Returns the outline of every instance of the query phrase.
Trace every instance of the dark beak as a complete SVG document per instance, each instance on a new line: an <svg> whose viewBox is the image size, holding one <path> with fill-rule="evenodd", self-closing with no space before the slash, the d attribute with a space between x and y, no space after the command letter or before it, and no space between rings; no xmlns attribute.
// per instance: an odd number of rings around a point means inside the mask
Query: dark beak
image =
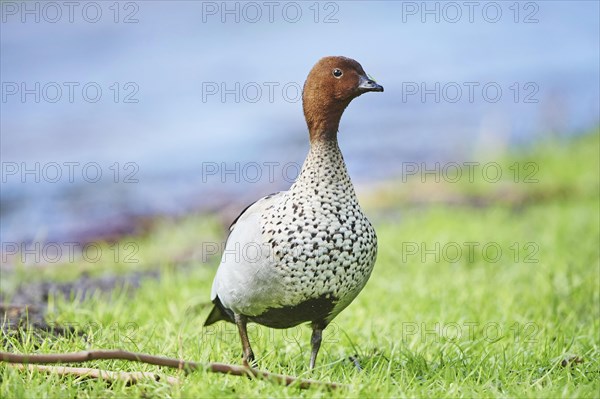
<svg viewBox="0 0 600 399"><path fill-rule="evenodd" d="M374 92L383 92L384 90L383 86L377 84L374 80L370 79L365 76L361 76L359 80L359 83L358 88L361 93L373 91Z"/></svg>

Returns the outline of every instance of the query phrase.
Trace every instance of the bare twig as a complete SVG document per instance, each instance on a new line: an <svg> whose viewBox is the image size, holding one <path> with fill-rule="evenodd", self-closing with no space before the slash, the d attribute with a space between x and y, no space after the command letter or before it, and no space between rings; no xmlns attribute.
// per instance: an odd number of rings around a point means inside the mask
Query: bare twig
<svg viewBox="0 0 600 399"><path fill-rule="evenodd" d="M93 350L80 352L53 354L16 354L5 352L0 352L0 360L9 363L43 364L54 363L72 363L103 359L133 361L190 371L198 369L203 369L214 373L231 374L229 375L254 377L273 381L287 385L297 385L301 390L314 386L322 386L331 389L341 388L343 385L298 378L290 376L271 373L247 367L218 363L202 364L184 360L118 350Z"/></svg>
<svg viewBox="0 0 600 399"><path fill-rule="evenodd" d="M27 369L31 371L42 371L63 376L68 375L72 375L87 378L102 379L106 381L115 381L119 380L124 382L129 385L135 384L142 380L148 379L156 381L162 381L163 377L151 372L119 372L97 369L60 366L48 366L35 364L22 365L24 364L12 364L12 366L22 370ZM179 383L178 378L168 376L163 379L172 385Z"/></svg>

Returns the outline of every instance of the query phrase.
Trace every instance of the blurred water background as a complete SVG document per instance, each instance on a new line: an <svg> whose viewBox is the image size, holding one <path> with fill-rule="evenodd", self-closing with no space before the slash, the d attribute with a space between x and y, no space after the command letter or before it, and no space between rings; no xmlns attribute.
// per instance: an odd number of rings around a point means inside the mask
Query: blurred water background
<svg viewBox="0 0 600 399"><path fill-rule="evenodd" d="M266 3L174 1L100 2L75 2L72 19L68 8L58 1L61 17L43 2L26 2L33 14L24 13L25 2L2 2L1 44L1 132L2 186L0 197L1 242L90 239L125 231L139 218L214 209L251 200L260 195L288 187L308 149L307 135L298 92L310 68L323 55L345 55L356 59L386 88L384 93L369 93L351 103L340 125L340 144L353 179L359 187L401 175L403 162L477 161L493 153L539 140L550 135L583 132L599 123L599 2L591 1L497 2L478 2L471 16L463 3L415 2L273 2L272 16ZM493 91L481 93L486 83L503 91L499 98ZM422 97L421 87L435 90L438 81L439 103L433 92ZM222 85L235 91L236 81L241 89L222 98ZM465 82L476 82L471 102ZM260 178L245 164L262 167ZM462 97L454 103L456 86L463 89ZM74 88L72 102L65 82ZM271 177L265 162L274 162ZM56 85L62 87L62 95L57 101ZM61 178L56 178L55 163L60 166ZM98 165L103 177L94 181ZM22 94L22 84L34 94ZM99 86L103 92L99 98L93 90ZM239 167L238 173L222 173ZM40 86L36 103L36 81ZM40 14L36 23L36 3Z"/></svg>

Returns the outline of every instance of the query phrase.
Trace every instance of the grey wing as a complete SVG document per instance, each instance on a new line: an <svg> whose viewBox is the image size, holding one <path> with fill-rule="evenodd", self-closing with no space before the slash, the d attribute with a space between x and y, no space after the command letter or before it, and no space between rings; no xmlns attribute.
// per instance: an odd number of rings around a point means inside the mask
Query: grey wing
<svg viewBox="0 0 600 399"><path fill-rule="evenodd" d="M287 192L280 192L263 197L246 208L232 223L220 264L214 280L211 295L213 301L218 297L224 307L240 314L251 316L260 314L266 309L277 305L285 293L282 286L273 272L274 261L268 244L264 239L261 227L261 217L280 202Z"/></svg>
<svg viewBox="0 0 600 399"><path fill-rule="evenodd" d="M280 198L281 194L285 193L283 192L276 192L268 195L250 204L243 209L240 213L233 221L230 225L229 228L229 232L228 239L231 234L231 233L240 219L245 216L247 211L251 208L260 203L270 200L274 198ZM273 201L270 201L269 204L273 204Z"/></svg>

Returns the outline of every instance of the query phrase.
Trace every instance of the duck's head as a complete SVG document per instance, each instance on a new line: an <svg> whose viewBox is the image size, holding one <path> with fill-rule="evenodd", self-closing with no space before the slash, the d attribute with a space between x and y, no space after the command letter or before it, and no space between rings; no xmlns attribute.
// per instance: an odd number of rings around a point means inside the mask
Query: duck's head
<svg viewBox="0 0 600 399"><path fill-rule="evenodd" d="M310 72L304 85L303 94L303 109L310 133L311 142L317 139L335 139L342 113L351 101L362 94L370 91L383 92L383 87L370 78L358 62L350 58L339 56L327 56L317 62Z"/></svg>

